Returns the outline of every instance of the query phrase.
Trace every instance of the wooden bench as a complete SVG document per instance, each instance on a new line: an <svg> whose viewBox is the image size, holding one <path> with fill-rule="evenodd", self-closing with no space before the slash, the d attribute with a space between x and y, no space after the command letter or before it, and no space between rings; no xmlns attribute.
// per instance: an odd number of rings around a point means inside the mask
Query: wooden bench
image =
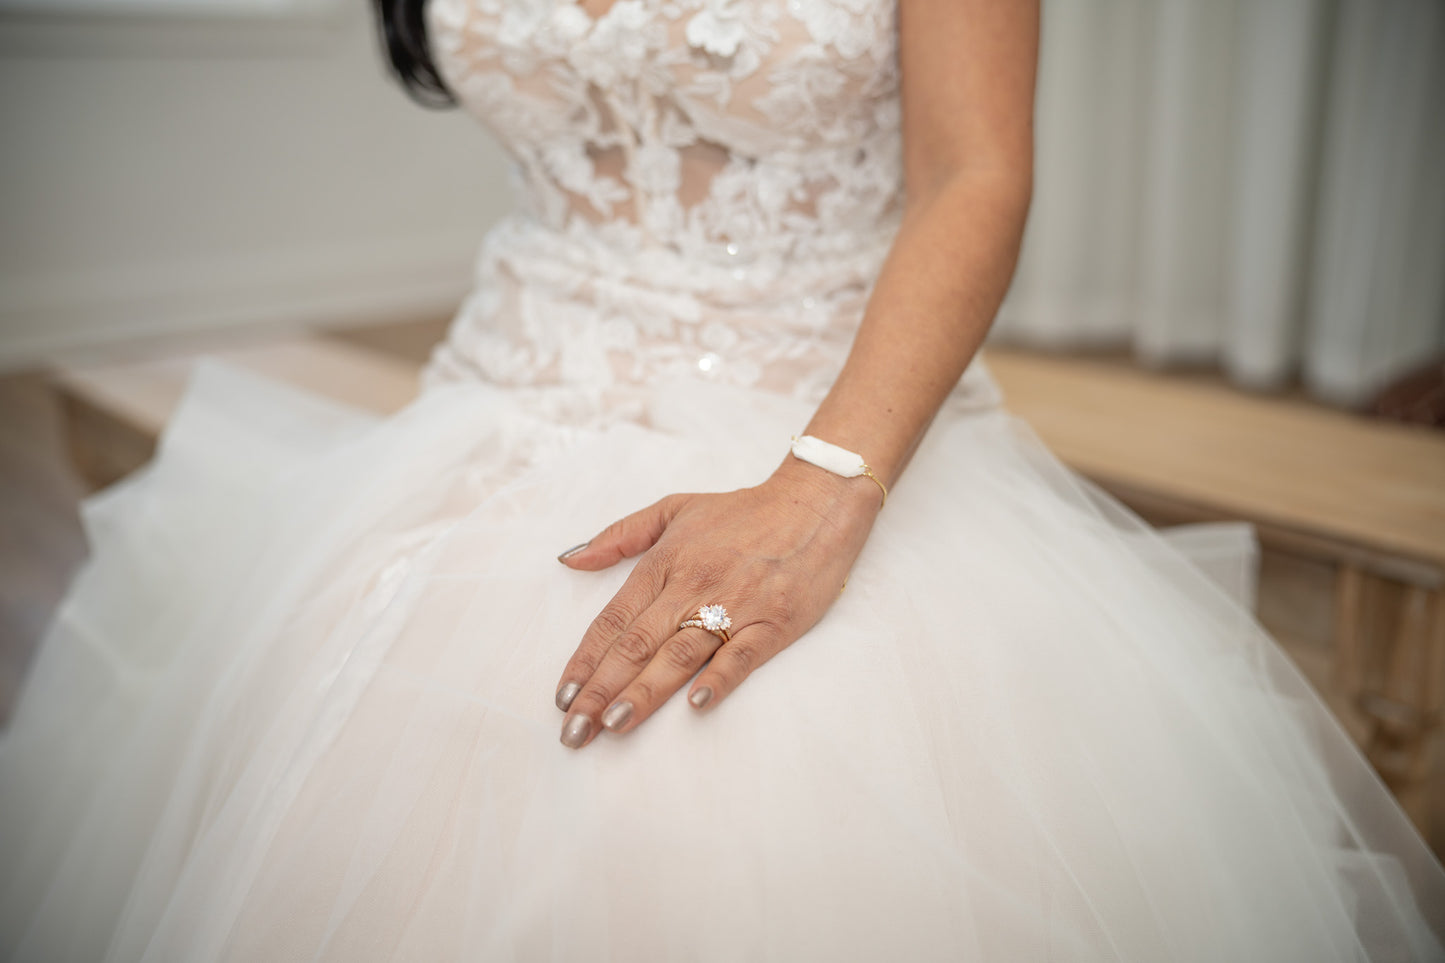
<svg viewBox="0 0 1445 963"><path fill-rule="evenodd" d="M1264 549L1325 562L1334 568L1334 640L1323 665L1291 650L1423 830L1445 831L1429 814L1445 803L1445 766L1435 762L1445 690L1445 435L1359 418L1305 402L1250 396L1216 383L1151 373L1113 363L1064 359L995 348L987 356L1012 411L1022 416L1063 460L1157 524L1240 518L1254 523ZM199 353L188 351L157 358L61 367L55 375L76 463L90 485L105 485L146 461ZM215 348L206 352L260 373L382 413L400 409L417 391L417 361L324 337L296 337ZM1435 836L1436 851L1445 850L1445 837Z"/></svg>

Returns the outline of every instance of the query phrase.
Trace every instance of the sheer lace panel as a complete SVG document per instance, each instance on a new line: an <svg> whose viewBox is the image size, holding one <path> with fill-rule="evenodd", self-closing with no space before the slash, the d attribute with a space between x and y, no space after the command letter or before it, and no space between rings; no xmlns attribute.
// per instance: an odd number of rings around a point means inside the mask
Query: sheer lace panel
<svg viewBox="0 0 1445 963"><path fill-rule="evenodd" d="M479 291L462 313L433 374L484 376L510 383L601 385L645 380L672 369L810 393L836 369L897 222L902 202L894 4L884 0L617 0L594 16L573 0L433 0L428 11L434 49L444 77L463 105L492 129L513 158L520 213L494 231L483 251Z"/></svg>

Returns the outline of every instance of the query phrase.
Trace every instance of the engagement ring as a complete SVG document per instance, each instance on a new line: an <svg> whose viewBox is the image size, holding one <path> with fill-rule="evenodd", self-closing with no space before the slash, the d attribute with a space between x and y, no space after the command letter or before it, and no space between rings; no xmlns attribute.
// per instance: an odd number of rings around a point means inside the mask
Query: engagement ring
<svg viewBox="0 0 1445 963"><path fill-rule="evenodd" d="M732 623L725 608L720 605L704 605L699 609L696 617L680 623L679 629L694 627L701 628L718 637L725 643L730 640L729 629Z"/></svg>

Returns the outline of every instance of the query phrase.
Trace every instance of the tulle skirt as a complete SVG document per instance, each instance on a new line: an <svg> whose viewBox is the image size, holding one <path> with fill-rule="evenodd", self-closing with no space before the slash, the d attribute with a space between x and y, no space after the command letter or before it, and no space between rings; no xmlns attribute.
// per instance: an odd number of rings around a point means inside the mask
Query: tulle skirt
<svg viewBox="0 0 1445 963"><path fill-rule="evenodd" d="M962 407L942 414L892 496L840 599L817 627L706 714L676 697L635 733L567 751L552 695L564 662L629 569L574 573L553 556L670 491L734 489L766 478L811 412L800 400L689 381L639 391L628 419L558 418L532 395L475 384L433 388L398 416L380 421L218 366L201 370L150 468L85 505L94 553L56 617L0 751L0 949L22 960L1281 960L1438 959L1445 876L1384 788L1241 601L1251 583L1249 530L1227 526L1160 535L1058 464L1019 422L997 407Z"/></svg>

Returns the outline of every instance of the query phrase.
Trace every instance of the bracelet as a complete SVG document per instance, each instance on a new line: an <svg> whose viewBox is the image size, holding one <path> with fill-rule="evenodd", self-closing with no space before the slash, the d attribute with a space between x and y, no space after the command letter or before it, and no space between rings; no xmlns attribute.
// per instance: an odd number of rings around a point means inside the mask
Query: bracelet
<svg viewBox="0 0 1445 963"><path fill-rule="evenodd" d="M811 436L806 435L801 437L793 436L791 452L794 457L844 477L866 476L878 485L883 494L882 505L886 505L888 489L867 464L861 455Z"/></svg>

